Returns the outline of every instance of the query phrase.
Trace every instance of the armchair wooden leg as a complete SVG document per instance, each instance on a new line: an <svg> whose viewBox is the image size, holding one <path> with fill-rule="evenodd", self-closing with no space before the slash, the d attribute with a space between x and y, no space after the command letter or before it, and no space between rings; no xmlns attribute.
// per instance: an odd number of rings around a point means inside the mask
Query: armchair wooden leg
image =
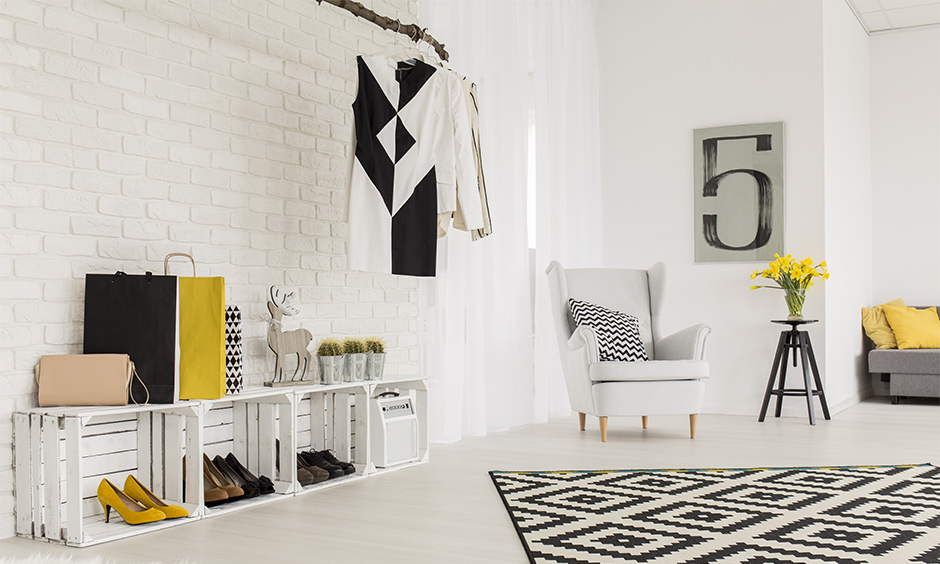
<svg viewBox="0 0 940 564"><path fill-rule="evenodd" d="M608 418L607 416L599 417L600 430L601 434L601 438L602 442L606 442L607 438Z"/></svg>
<svg viewBox="0 0 940 564"><path fill-rule="evenodd" d="M648 416L644 416L646 415L642 416L642 427L643 429L647 429L648 425Z"/></svg>
<svg viewBox="0 0 940 564"><path fill-rule="evenodd" d="M690 417L690 435L693 440L696 436L696 431L698 419L698 414L690 414L689 419Z"/></svg>
<svg viewBox="0 0 940 564"><path fill-rule="evenodd" d="M584 413L579 412L579 419L580 429L581 431L585 431L586 418L586 414Z"/></svg>

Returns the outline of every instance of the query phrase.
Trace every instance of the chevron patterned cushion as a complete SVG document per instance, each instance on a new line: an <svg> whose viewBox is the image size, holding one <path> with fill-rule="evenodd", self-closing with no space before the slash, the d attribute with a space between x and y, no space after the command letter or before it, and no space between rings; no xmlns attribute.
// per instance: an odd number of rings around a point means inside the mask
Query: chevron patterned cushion
<svg viewBox="0 0 940 564"><path fill-rule="evenodd" d="M649 361L639 330L639 321L637 317L590 303L569 298L569 306L576 324L591 327L596 333L598 342L600 361Z"/></svg>

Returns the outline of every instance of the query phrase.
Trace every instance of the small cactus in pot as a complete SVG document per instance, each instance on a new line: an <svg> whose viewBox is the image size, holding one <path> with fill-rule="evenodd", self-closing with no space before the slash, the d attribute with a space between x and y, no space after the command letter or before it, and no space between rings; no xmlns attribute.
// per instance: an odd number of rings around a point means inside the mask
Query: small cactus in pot
<svg viewBox="0 0 940 564"><path fill-rule="evenodd" d="M343 347L346 357L346 365L345 382L356 382L363 381L365 377L367 350L366 343L362 339L356 338L346 338L343 342Z"/></svg>
<svg viewBox="0 0 940 564"><path fill-rule="evenodd" d="M368 351L365 378L368 380L381 380L383 376L386 356L384 341L379 337L366 337L365 342Z"/></svg>
<svg viewBox="0 0 940 564"><path fill-rule="evenodd" d="M344 382L344 351L343 344L337 340L332 338L325 338L318 343L317 352L318 364L320 371L320 382L323 384L338 384Z"/></svg>

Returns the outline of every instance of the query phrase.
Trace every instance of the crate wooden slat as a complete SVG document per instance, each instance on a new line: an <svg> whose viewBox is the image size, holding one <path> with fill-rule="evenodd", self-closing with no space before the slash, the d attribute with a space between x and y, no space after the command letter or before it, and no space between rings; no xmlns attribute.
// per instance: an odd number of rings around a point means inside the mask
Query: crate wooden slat
<svg viewBox="0 0 940 564"><path fill-rule="evenodd" d="M32 528L34 536L40 538L44 537L44 493L42 488L43 480L42 439L42 413L32 413L29 418L30 422L30 452L31 466L29 472L31 480L30 488L31 493L33 524Z"/></svg>
<svg viewBox="0 0 940 564"><path fill-rule="evenodd" d="M188 417L186 421L187 429L185 436L185 445L186 451L189 455L190 464L185 464L183 469L185 477L184 499L188 501L193 507L190 511L190 515L194 517L201 517L205 509L204 503L203 468L201 457L204 446L204 429L202 425L202 408L195 411L198 416Z"/></svg>
<svg viewBox="0 0 940 564"><path fill-rule="evenodd" d="M151 423L150 428L151 434L151 438L149 442L150 452L149 460L145 460L138 468L145 468L150 467L148 471L151 476L151 488L156 492L164 490L164 474L161 468L156 467L156 461L163 460L165 456L163 439L164 429L166 422L166 418L165 414L159 412L151 413Z"/></svg>
<svg viewBox="0 0 940 564"><path fill-rule="evenodd" d="M297 490L295 495L304 495L339 486L363 479L368 479L366 475L356 473L358 474L353 474L302 487Z"/></svg>
<svg viewBox="0 0 940 564"><path fill-rule="evenodd" d="M277 493L259 496L253 498L243 499L214 506L204 508L203 518L212 518L247 509L279 501L293 495L293 492L288 492L286 496Z"/></svg>
<svg viewBox="0 0 940 564"><path fill-rule="evenodd" d="M15 529L18 536L33 536L33 511L32 498L33 492L31 474L35 462L31 459L30 416L25 413L14 413L14 465L16 498L15 499ZM39 466L37 460L34 466Z"/></svg>
<svg viewBox="0 0 940 564"><path fill-rule="evenodd" d="M164 447L165 455L162 467L164 477L163 484L162 497L171 499L182 500L183 496L182 456L185 452L184 425L184 418L174 417L165 422L164 431ZM153 467L153 473L157 473L161 468Z"/></svg>
<svg viewBox="0 0 940 564"><path fill-rule="evenodd" d="M310 407L309 420L310 438L309 447L316 449L325 448L326 410L326 394L310 394Z"/></svg>
<svg viewBox="0 0 940 564"><path fill-rule="evenodd" d="M175 519L167 519L153 523L134 525L129 525L123 522L119 517L112 515L110 522L106 524L102 519L95 517L90 517L83 520L81 527L85 538L84 542L78 543L68 542L70 546L86 547L134 536L185 524L197 520L199 516ZM183 505L188 508L188 503Z"/></svg>
<svg viewBox="0 0 940 564"><path fill-rule="evenodd" d="M79 484L83 476L82 467L82 421L80 417L65 417L66 468L66 484ZM72 509L68 513L67 540L68 544L78 544L83 541L81 521L83 510L71 508L81 508L82 502L82 494L81 487L66 487L66 502L67 508Z"/></svg>
<svg viewBox="0 0 940 564"><path fill-rule="evenodd" d="M59 426L59 418L51 415L42 415L42 423L43 491L43 506L46 511L43 532L44 536L47 540L56 541L62 540L61 529L60 469L59 440L58 436Z"/></svg>
<svg viewBox="0 0 940 564"><path fill-rule="evenodd" d="M149 412L141 412L136 414L137 424L137 467L139 475L137 477L144 483L154 485L151 459L153 452L152 446L153 436L152 426L153 414Z"/></svg>

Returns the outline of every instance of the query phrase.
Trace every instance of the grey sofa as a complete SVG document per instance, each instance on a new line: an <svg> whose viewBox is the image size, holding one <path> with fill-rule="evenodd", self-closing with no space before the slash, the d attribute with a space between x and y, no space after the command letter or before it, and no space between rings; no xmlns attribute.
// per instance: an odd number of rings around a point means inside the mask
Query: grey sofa
<svg viewBox="0 0 940 564"><path fill-rule="evenodd" d="M875 395L891 396L892 404L898 404L902 396L925 397L940 397L940 349L871 349L868 354L869 370L872 376L872 384Z"/></svg>

